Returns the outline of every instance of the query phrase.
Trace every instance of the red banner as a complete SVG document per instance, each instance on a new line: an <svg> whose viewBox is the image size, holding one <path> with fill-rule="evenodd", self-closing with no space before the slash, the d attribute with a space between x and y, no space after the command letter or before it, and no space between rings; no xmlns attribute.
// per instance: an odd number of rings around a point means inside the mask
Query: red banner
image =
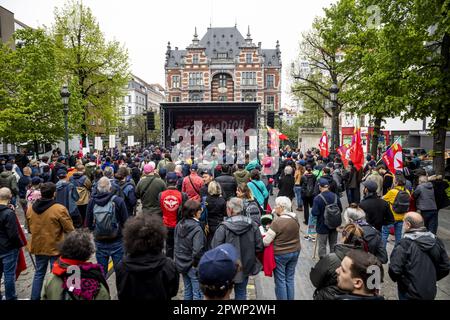
<svg viewBox="0 0 450 320"><path fill-rule="evenodd" d="M384 161L388 168L390 172L395 174L396 171L402 171L403 169L403 161L402 148L400 144L398 143L394 143L383 155L382 160Z"/></svg>
<svg viewBox="0 0 450 320"><path fill-rule="evenodd" d="M327 157L329 156L328 143L328 137L326 131L323 131L321 139L319 144L320 154L323 157Z"/></svg>
<svg viewBox="0 0 450 320"><path fill-rule="evenodd" d="M350 159L357 170L361 169L364 163L364 154L362 144L360 128L356 128L352 140L352 145L350 149Z"/></svg>
<svg viewBox="0 0 450 320"><path fill-rule="evenodd" d="M349 154L350 152L349 145L341 145L343 146L339 146L336 150L341 157L342 161L344 165L344 167L346 167L348 166Z"/></svg>

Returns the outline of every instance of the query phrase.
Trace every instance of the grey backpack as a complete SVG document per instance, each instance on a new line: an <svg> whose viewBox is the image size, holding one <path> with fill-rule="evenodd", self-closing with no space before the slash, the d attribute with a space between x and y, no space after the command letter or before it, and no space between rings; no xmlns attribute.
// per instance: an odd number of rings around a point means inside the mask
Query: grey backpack
<svg viewBox="0 0 450 320"><path fill-rule="evenodd" d="M335 199L333 203L329 204L328 203L325 198L322 194L319 194L319 195L325 203L324 220L325 225L330 229L335 229L341 225L342 223L341 209L339 207L337 203L337 195L334 195Z"/></svg>
<svg viewBox="0 0 450 320"><path fill-rule="evenodd" d="M119 226L116 215L115 205L114 201L117 196L115 194L106 205L102 206L95 204L93 209L94 223L95 227L94 230L94 236L96 240L112 240L118 237L119 230Z"/></svg>

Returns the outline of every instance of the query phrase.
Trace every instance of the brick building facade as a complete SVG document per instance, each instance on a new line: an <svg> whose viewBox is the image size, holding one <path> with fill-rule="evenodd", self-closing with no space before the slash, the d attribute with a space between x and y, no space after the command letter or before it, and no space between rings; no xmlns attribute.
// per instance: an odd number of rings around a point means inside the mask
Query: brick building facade
<svg viewBox="0 0 450 320"><path fill-rule="evenodd" d="M278 111L281 105L281 55L278 40L274 49L261 49L261 42L255 45L251 37L249 29L245 39L236 27L228 28L208 28L206 33L200 41L196 30L191 44L184 50L180 50L176 46L173 50L169 42L166 53L165 69L166 81L166 92L167 102L238 102L243 101L260 102L262 107L261 113L271 110Z"/></svg>

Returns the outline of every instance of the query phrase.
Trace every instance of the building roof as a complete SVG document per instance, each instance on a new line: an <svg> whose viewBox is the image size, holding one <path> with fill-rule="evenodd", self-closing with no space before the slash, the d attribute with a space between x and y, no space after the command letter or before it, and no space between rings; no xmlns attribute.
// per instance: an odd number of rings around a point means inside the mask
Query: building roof
<svg viewBox="0 0 450 320"><path fill-rule="evenodd" d="M198 43L198 48L204 48L206 56L210 58L216 58L217 53L228 53L228 59L232 59L240 53L242 47L248 47L246 40L236 27L222 27L208 28L206 33ZM183 59L187 52L187 50L179 50L176 48L172 50L169 43L166 54L168 68L172 68L180 66L183 64ZM260 49L264 57L264 65L267 67L280 67L281 65L279 46L277 42L276 49ZM251 42L250 31L249 29L247 36ZM196 46L191 45L187 48L195 48ZM197 38L196 33L193 39ZM253 46L257 48L254 44Z"/></svg>
<svg viewBox="0 0 450 320"><path fill-rule="evenodd" d="M217 53L229 53L230 58L238 55L240 51L239 47L243 46L245 43L245 39L241 34L236 27L226 28L208 28L207 32L200 41L200 45L206 48L205 52L208 57L213 57L217 51Z"/></svg>

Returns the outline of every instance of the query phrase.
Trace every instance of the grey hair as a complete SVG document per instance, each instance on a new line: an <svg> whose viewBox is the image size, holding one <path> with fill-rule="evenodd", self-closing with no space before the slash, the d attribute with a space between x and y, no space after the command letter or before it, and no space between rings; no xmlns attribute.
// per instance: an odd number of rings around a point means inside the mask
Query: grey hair
<svg viewBox="0 0 450 320"><path fill-rule="evenodd" d="M283 212L290 212L292 204L290 199L289 198L284 196L280 196L275 199L275 204L280 207L283 208Z"/></svg>
<svg viewBox="0 0 450 320"><path fill-rule="evenodd" d="M104 174L106 177L113 178L114 172L112 167L105 167L104 172Z"/></svg>
<svg viewBox="0 0 450 320"><path fill-rule="evenodd" d="M346 224L355 222L359 220L366 219L366 215L363 209L362 209L358 207L357 208L353 207L349 207L345 210L344 215L344 219L346 223Z"/></svg>
<svg viewBox="0 0 450 320"><path fill-rule="evenodd" d="M227 202L227 208L231 209L234 215L235 214L240 214L243 210L243 200L239 198L235 197L231 197Z"/></svg>
<svg viewBox="0 0 450 320"><path fill-rule="evenodd" d="M181 173L182 171L182 165L178 165L180 164L176 165L174 171L177 172Z"/></svg>
<svg viewBox="0 0 450 320"><path fill-rule="evenodd" d="M6 187L2 187L1 189L0 187L0 199L1 201L10 200L12 196L12 194L10 189Z"/></svg>
<svg viewBox="0 0 450 320"><path fill-rule="evenodd" d="M106 177L101 177L103 178L100 178L97 185L97 189L99 193L106 193L111 191L111 183L110 179Z"/></svg>
<svg viewBox="0 0 450 320"><path fill-rule="evenodd" d="M422 184L428 182L428 177L424 175L420 175L418 180L419 184Z"/></svg>
<svg viewBox="0 0 450 320"><path fill-rule="evenodd" d="M406 215L404 219L404 221L409 223L410 224L412 229L418 229L424 227L424 222L423 218L419 215L418 214L413 216L411 215Z"/></svg>
<svg viewBox="0 0 450 320"><path fill-rule="evenodd" d="M293 173L293 168L290 166L286 166L284 169L284 171L285 175L289 175Z"/></svg>

